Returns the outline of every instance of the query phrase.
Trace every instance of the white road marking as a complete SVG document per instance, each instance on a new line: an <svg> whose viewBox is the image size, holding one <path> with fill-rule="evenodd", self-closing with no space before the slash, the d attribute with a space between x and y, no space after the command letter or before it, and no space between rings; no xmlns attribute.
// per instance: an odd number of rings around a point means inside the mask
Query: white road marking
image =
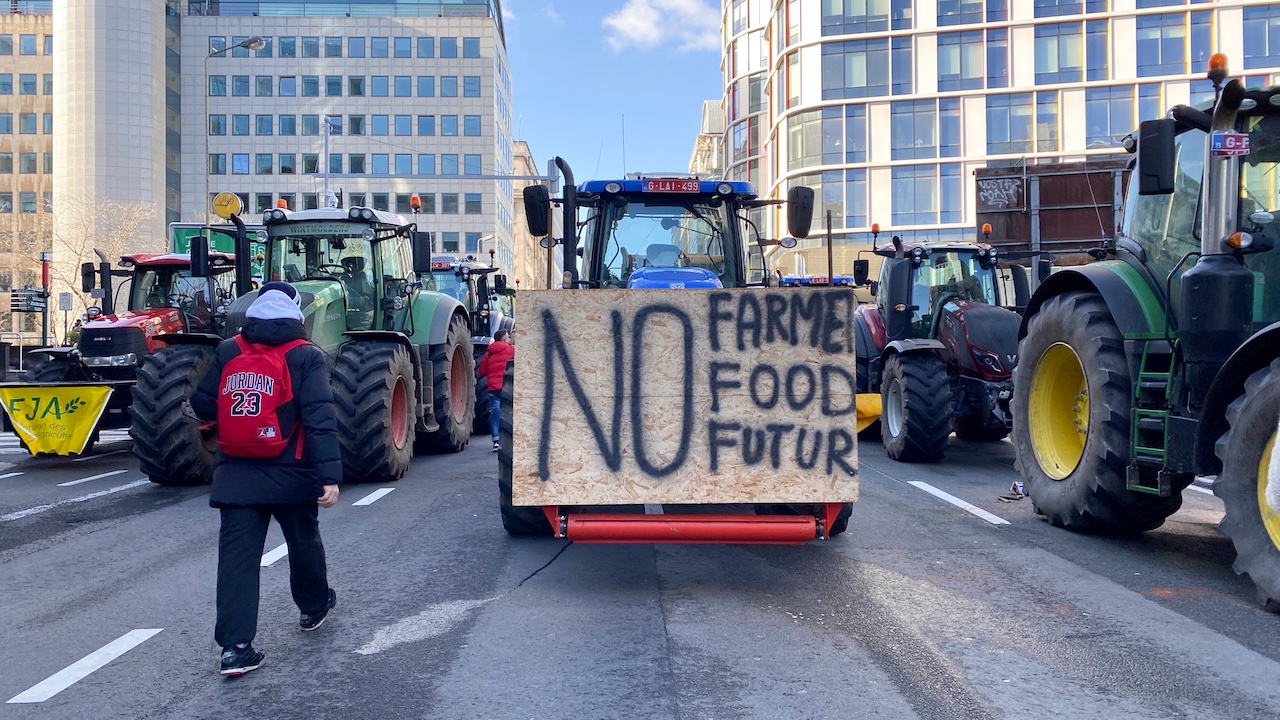
<svg viewBox="0 0 1280 720"><path fill-rule="evenodd" d="M29 508L0 516L0 522L17 520L32 515L44 512L60 506L82 502L144 485L150 484L149 480L143 479L105 490L99 491L49 504Z"/></svg>
<svg viewBox="0 0 1280 720"><path fill-rule="evenodd" d="M158 633L163 629L135 629L115 640L11 699L6 703L38 703L49 699Z"/></svg>
<svg viewBox="0 0 1280 720"><path fill-rule="evenodd" d="M400 644L421 641L444 634L465 619L471 611L495 599L490 598L483 600L463 600L447 602L431 606L419 613L377 630L370 641L353 652L363 655L375 654Z"/></svg>
<svg viewBox="0 0 1280 720"><path fill-rule="evenodd" d="M994 525L1009 525L1008 521L930 485L921 481L909 481L909 484L958 507Z"/></svg>
<svg viewBox="0 0 1280 720"><path fill-rule="evenodd" d="M1209 495L1214 495L1213 491L1210 489L1198 486L1199 485L1191 484L1187 489Z"/></svg>
<svg viewBox="0 0 1280 720"><path fill-rule="evenodd" d="M282 558L286 556L288 552L287 543L283 543L262 556L261 563L261 567L268 567Z"/></svg>
<svg viewBox="0 0 1280 720"><path fill-rule="evenodd" d="M95 480L113 476L126 473L129 470L121 469L91 476L58 484L57 487L65 487L72 486Z"/></svg>
<svg viewBox="0 0 1280 720"><path fill-rule="evenodd" d="M119 454L129 452L127 449L122 449L99 454L89 455L72 460L72 462L83 462L87 461Z"/></svg>
<svg viewBox="0 0 1280 720"><path fill-rule="evenodd" d="M381 488L353 503L353 506L366 506L370 505L393 491L396 488Z"/></svg>
<svg viewBox="0 0 1280 720"><path fill-rule="evenodd" d="M23 472L11 472L9 473L0 474L0 479L6 479L18 476L23 475Z"/></svg>

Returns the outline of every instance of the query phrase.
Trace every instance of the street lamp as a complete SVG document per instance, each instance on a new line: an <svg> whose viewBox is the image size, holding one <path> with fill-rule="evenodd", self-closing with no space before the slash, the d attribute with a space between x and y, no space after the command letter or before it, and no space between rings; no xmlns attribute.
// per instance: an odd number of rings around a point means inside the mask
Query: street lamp
<svg viewBox="0 0 1280 720"><path fill-rule="evenodd" d="M211 170L209 166L209 130L208 121L209 98L208 75L208 59L223 54L232 50L241 48L253 51L261 50L266 44L262 36L253 36L235 45L226 47L209 53L205 57L203 65L204 105L204 153L205 157L204 188L202 197L205 201L205 215L204 222L208 222L209 202L209 177Z"/></svg>

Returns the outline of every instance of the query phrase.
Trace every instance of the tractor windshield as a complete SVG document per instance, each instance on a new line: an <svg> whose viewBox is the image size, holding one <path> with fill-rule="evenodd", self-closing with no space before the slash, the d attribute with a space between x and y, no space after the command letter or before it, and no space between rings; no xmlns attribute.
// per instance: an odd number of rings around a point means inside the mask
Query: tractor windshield
<svg viewBox="0 0 1280 720"><path fill-rule="evenodd" d="M347 323L349 329L368 329L372 327L378 295L375 276L373 243L362 236L368 225L348 222L301 222L269 226L268 278L292 283L321 280L336 281L341 285L347 304Z"/></svg>
<svg viewBox="0 0 1280 720"><path fill-rule="evenodd" d="M192 278L189 267L167 266L139 268L133 276L129 301L129 309L134 312L171 308L179 309L193 326L207 327L213 309L219 299L209 297L209 286L205 278ZM229 272L222 272L214 276L215 287L229 294Z"/></svg>
<svg viewBox="0 0 1280 720"><path fill-rule="evenodd" d="M584 228L584 254L592 264L587 278L599 281L601 287L626 288L632 273L641 268L703 268L715 274L725 288L743 284L736 221L727 203L707 201L697 197L684 199L630 196L613 199L598 211L593 210Z"/></svg>
<svg viewBox="0 0 1280 720"><path fill-rule="evenodd" d="M458 299L470 311L475 307L470 298L470 287L457 275L453 269L432 270L426 289L446 294Z"/></svg>
<svg viewBox="0 0 1280 720"><path fill-rule="evenodd" d="M924 259L913 275L911 304L917 308L912 314L918 337L928 337L933 319L942 303L958 300L993 305L997 304L993 271L981 267L973 251L935 251Z"/></svg>

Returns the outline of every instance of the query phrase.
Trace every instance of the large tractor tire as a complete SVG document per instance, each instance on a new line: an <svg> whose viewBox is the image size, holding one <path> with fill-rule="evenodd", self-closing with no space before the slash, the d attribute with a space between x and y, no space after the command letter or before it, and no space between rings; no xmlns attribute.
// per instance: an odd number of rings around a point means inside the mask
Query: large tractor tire
<svg viewBox="0 0 1280 720"><path fill-rule="evenodd" d="M213 362L214 347L199 345L174 345L165 347L146 357L138 370L130 410L132 421L129 432L133 440L132 454L138 458L142 471L153 483L169 486L191 486L211 483L217 437L213 430L201 430L199 421L186 410L187 402Z"/></svg>
<svg viewBox="0 0 1280 720"><path fill-rule="evenodd" d="M464 317L455 314L450 321L446 342L429 348L433 368L434 414L439 430L428 433L419 433L418 442L422 449L428 452L444 453L459 452L465 449L472 433L475 409L475 362L470 341L470 332Z"/></svg>
<svg viewBox="0 0 1280 720"><path fill-rule="evenodd" d="M490 419L490 392L488 388L487 378L478 377L475 384L475 398L473 428L473 434L488 434L491 430ZM477 367L488 346L483 344L482 346L474 346L473 359Z"/></svg>
<svg viewBox="0 0 1280 720"><path fill-rule="evenodd" d="M407 471L413 454L416 399L413 366L409 351L403 346L392 342L346 342L340 349L334 361L332 380L345 483L385 483L400 479Z"/></svg>
<svg viewBox="0 0 1280 720"><path fill-rule="evenodd" d="M84 381L88 379L82 367L64 358L48 358L28 367L25 377L28 382L73 382Z"/></svg>
<svg viewBox="0 0 1280 720"><path fill-rule="evenodd" d="M883 410L880 423L883 443L891 459L905 462L936 462L941 460L947 448L951 429L951 398L949 373L942 360L932 353L897 353L886 359L881 389Z"/></svg>
<svg viewBox="0 0 1280 720"><path fill-rule="evenodd" d="M501 397L499 469L498 476L499 480L500 512L504 529L510 536L553 536L552 529L545 515L539 507L515 507L512 500L513 456L513 371L510 362L504 374L504 381Z"/></svg>
<svg viewBox="0 0 1280 720"><path fill-rule="evenodd" d="M1012 435L1017 465L1036 512L1045 515L1051 524L1081 531L1136 533L1157 528L1182 505L1180 491L1169 497L1127 490L1126 469L1131 457L1130 435L1133 391L1124 349L1124 339L1102 298L1095 293L1077 291L1050 298L1030 321L1015 373L1013 404L1014 427Z"/></svg>
<svg viewBox="0 0 1280 720"><path fill-rule="evenodd" d="M1280 478L1269 478L1269 468L1276 443L1278 421L1280 417L1280 360L1253 374L1246 382L1244 395L1230 405L1227 412L1230 430L1216 443L1216 452L1224 465L1213 486L1214 492L1224 503L1225 513L1219 527L1221 532L1233 542L1236 552L1234 568L1238 574L1248 574L1255 584L1258 599L1267 610L1280 613L1280 516L1267 503L1265 497L1269 482L1280 482Z"/></svg>

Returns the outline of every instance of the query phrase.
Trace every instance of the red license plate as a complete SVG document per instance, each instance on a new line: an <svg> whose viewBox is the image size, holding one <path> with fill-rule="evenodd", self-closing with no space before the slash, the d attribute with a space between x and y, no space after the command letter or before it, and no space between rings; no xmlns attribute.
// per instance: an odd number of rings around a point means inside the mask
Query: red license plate
<svg viewBox="0 0 1280 720"><path fill-rule="evenodd" d="M645 192L663 192L696 193L700 191L700 182L695 179L670 179L666 180L646 180Z"/></svg>

